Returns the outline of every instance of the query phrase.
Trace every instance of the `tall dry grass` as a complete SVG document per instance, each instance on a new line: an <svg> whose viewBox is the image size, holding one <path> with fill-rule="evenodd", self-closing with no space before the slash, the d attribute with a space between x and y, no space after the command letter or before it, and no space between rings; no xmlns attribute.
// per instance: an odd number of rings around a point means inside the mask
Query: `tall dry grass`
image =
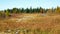
<svg viewBox="0 0 60 34"><path fill-rule="evenodd" d="M0 23L0 32L6 32L12 34L17 34L15 33L20 34L60 34L60 15L53 14L49 15L45 14L21 14L21 16L19 15L18 17L14 18L13 17L8 19L1 20ZM22 19L21 21L17 22L16 21L20 19ZM26 16L30 16L30 17L26 17ZM24 17L26 19L23 19ZM32 16L33 17L31 17L31 16ZM9 32L9 30L10 30L10 31Z"/></svg>

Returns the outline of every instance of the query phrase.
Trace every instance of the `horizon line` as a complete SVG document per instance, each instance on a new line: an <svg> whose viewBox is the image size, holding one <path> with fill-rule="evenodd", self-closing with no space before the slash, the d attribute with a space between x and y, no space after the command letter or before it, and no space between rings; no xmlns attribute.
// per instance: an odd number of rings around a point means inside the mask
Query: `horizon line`
<svg viewBox="0 0 60 34"><path fill-rule="evenodd" d="M36 8L40 8L41 7L41 8L46 9L50 9L54 8L52 9L59 7L60 7L60 6L52 7L46 7L46 8L40 6L40 7L35 7L29 6L31 7L25 7L27 8L21 7L14 7L10 8L0 9L0 10L4 10L16 8L20 9L24 8L24 9L28 8L28 9L32 8L32 9Z"/></svg>

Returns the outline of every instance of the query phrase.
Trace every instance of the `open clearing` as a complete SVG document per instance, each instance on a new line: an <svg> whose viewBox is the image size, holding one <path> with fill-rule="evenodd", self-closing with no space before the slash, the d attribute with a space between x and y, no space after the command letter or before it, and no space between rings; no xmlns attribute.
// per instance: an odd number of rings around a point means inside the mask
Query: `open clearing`
<svg viewBox="0 0 60 34"><path fill-rule="evenodd" d="M25 29L33 29L31 30L37 29L41 29L43 31L47 31L45 30L49 31L49 34L60 34L60 15L54 15L56 14L51 15L43 14L22 14L16 17L17 18L13 17L8 19L2 20L0 22L0 29L1 31L5 31L7 29L13 30L18 29L24 28Z"/></svg>

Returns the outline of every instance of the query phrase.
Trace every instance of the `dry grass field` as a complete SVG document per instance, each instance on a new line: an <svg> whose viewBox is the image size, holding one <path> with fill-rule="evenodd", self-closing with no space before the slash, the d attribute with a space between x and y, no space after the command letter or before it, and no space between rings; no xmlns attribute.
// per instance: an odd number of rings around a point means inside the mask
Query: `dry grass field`
<svg viewBox="0 0 60 34"><path fill-rule="evenodd" d="M14 15L10 18L8 18L1 20L0 21L0 34L60 34L60 15L58 14L16 14L18 15Z"/></svg>

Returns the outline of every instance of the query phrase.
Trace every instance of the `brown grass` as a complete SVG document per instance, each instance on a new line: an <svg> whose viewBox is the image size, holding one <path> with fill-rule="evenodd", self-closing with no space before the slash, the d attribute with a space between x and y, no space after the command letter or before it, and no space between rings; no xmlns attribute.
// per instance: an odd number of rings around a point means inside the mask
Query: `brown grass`
<svg viewBox="0 0 60 34"><path fill-rule="evenodd" d="M42 15L42 14L21 14L21 16L20 15L18 17L14 18L13 17L9 19L5 19L0 21L0 31L4 31L8 29L10 29L10 30L15 30L15 29L28 29L28 30L31 29L32 30L32 32L35 30L37 31L37 29L42 31L41 32L43 32L42 34L46 34L49 33L49 34L60 34L60 15L54 15L54 14L53 15L52 14L51 15L47 15L47 14L46 15ZM16 22L18 19L22 19L20 22ZM28 17L27 19L26 17L23 16L32 16L32 17ZM21 18L26 18L25 20ZM14 19L12 20L12 19ZM34 18L33 17L34 17ZM36 33L37 34L37 33Z"/></svg>

